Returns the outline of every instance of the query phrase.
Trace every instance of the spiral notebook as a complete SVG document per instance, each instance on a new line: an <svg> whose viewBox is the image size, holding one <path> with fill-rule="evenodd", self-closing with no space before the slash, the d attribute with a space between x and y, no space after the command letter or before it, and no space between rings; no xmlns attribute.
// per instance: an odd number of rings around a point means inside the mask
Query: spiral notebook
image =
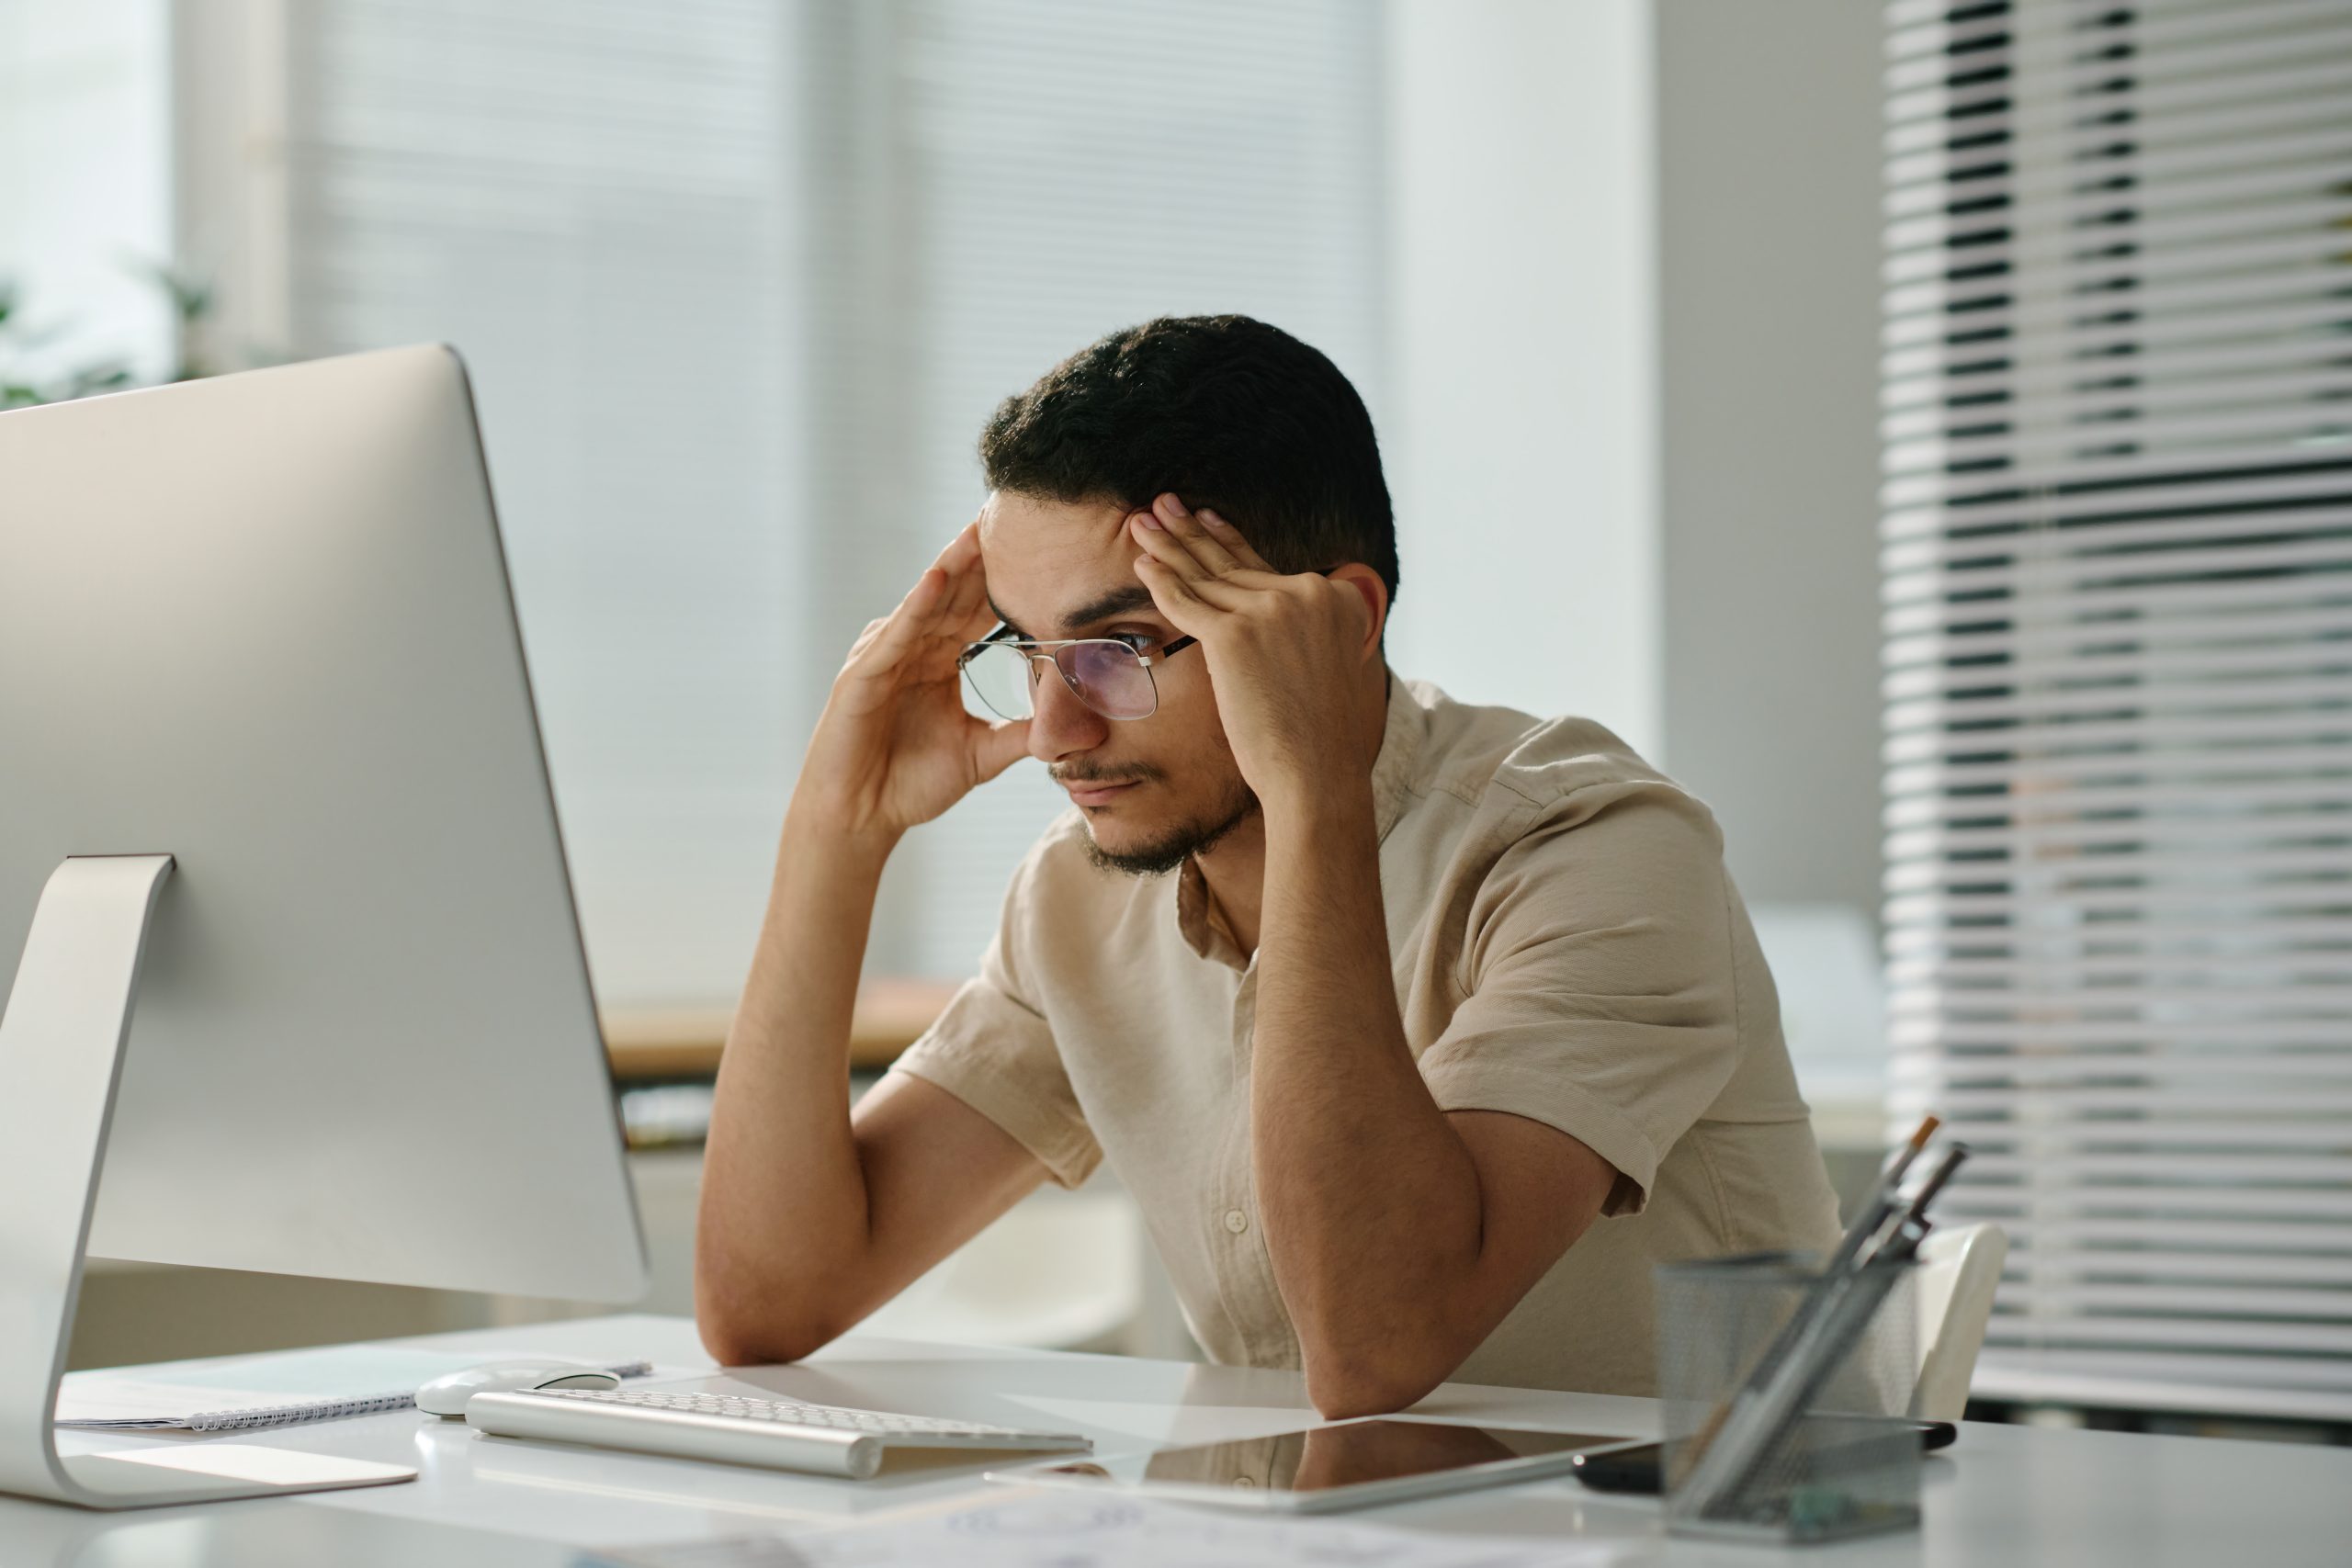
<svg viewBox="0 0 2352 1568"><path fill-rule="evenodd" d="M226 1431L261 1428L413 1407L416 1388L435 1377L517 1355L512 1348L469 1351L426 1350L390 1346L354 1345L235 1359L221 1359L66 1374L53 1417L58 1426L81 1429ZM645 1375L652 1367L642 1360L605 1368L622 1377Z"/></svg>

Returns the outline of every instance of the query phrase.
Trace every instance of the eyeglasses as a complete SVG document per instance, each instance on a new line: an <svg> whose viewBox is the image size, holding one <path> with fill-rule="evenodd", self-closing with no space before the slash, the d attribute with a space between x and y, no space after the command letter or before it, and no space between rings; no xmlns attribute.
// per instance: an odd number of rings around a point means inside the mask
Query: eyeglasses
<svg viewBox="0 0 2352 1568"><path fill-rule="evenodd" d="M989 712L1005 719L1027 719L1035 712L1035 686L1050 664L1071 693L1092 712L1114 720L1140 719L1157 712L1157 690L1151 666L1194 644L1193 636L1179 637L1148 654L1128 640L1106 637L1042 641L1018 637L1009 626L966 648L957 660L969 689Z"/></svg>
<svg viewBox="0 0 2352 1568"><path fill-rule="evenodd" d="M1014 721L1031 717L1035 709L1035 685L1050 661L1068 688L1091 710L1114 720L1140 719L1157 712L1157 688L1151 667L1196 643L1194 636L1181 636L1148 654L1132 641L1114 637L1047 640L1023 638L1009 626L1001 626L985 639L967 645L956 661L969 690L991 715ZM1320 569L1316 574L1329 578L1338 566Z"/></svg>

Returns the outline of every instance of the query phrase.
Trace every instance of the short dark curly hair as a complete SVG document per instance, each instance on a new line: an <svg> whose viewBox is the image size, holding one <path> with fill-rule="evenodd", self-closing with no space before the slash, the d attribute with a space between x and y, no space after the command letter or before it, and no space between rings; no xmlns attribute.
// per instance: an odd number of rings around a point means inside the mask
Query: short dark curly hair
<svg viewBox="0 0 2352 1568"><path fill-rule="evenodd" d="M1373 567L1394 600L1399 577L1393 511L1370 415L1351 383L1324 354L1273 326L1242 315L1159 318L1111 333L1062 361L1030 388L1005 400L988 421L978 446L989 487L1071 503L1104 501L1139 510L1165 491L1227 517L1278 571L1320 570L1349 560Z"/></svg>

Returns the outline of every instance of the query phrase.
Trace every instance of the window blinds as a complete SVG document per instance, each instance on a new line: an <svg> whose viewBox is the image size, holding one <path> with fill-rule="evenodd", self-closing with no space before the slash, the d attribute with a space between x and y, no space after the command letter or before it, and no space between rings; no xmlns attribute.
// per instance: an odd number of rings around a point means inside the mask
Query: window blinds
<svg viewBox="0 0 2352 1568"><path fill-rule="evenodd" d="M785 792L828 669L801 660L793 635L812 595L797 553L808 536L797 490L805 423L793 261L799 231L789 17L764 0L316 0L290 11L291 321L305 355L440 339L458 346L471 371L591 962L606 1006L725 1005L740 987L763 907Z"/></svg>
<svg viewBox="0 0 2352 1568"><path fill-rule="evenodd" d="M2352 1418L2352 6L2342 0L2152 0L2130 4L1894 2L1888 6L1883 517L1887 955L1897 1122L1936 1109L1980 1152L1945 1203L1950 1221L1996 1220L2014 1243L1975 1387L1989 1397Z"/></svg>

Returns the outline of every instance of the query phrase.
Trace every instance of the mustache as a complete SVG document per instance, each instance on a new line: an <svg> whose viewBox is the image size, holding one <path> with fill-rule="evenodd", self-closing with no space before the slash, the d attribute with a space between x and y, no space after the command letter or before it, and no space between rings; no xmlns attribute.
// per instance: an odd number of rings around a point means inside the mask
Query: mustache
<svg viewBox="0 0 2352 1568"><path fill-rule="evenodd" d="M1148 781L1162 777L1161 770L1144 764L1131 764L1120 767L1107 767L1078 763L1066 763L1049 767L1049 775L1056 784L1065 785L1075 783L1105 784Z"/></svg>

